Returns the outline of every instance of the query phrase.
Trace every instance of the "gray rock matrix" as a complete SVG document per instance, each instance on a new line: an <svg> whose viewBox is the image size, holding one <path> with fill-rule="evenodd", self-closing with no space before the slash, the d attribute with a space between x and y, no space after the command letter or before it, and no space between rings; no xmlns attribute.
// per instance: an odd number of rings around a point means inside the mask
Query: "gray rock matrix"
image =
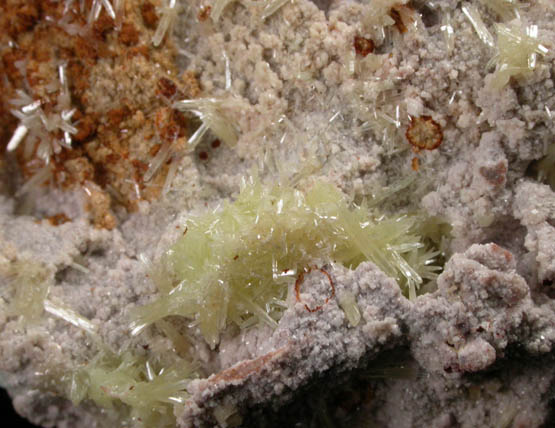
<svg viewBox="0 0 555 428"><path fill-rule="evenodd" d="M496 49L482 42L462 8L472 3L493 35L498 16L482 2L446 0L413 2L415 25L402 34L391 26L384 41L376 43L375 54L359 59L352 45L373 2L293 0L263 21L257 2L230 2L217 23L197 20L198 1L187 1L173 31L182 48L181 67L195 71L208 96L234 104L226 112L241 132L236 148L223 147L203 163L193 154L184 157L170 191L159 202L141 205L138 213L116 212L120 225L110 232L91 227L80 190L37 189L25 199L0 194L0 261L42 264L49 270L49 299L62 303L93 322L103 342L115 350L133 349L147 356L154 346L171 352L171 343L154 328L132 337L129 327L129 310L152 300L157 292L141 259L156 259L181 232L175 229L191 214L214 208L238 192L240 180L257 168L262 180L287 179L301 188L315 178L331 181L354 198L370 197L376 189L389 188L411 172L411 159L418 155L421 165L410 191L396 195L383 208L386 213L411 208L445 220L452 228L445 250L446 262L435 291L408 301L395 282L367 261L354 270L333 264L327 266L336 286L336 298L313 314L293 298L275 330L260 326L224 336L217 351L211 351L200 337L192 341L198 361L212 375L189 383L190 400L174 408L179 427L228 425L215 410L227 405L248 420L253 407L276 413L291 400L314 403L329 390L301 394L314 382L328 382L332 389L339 379L350 379L391 350L401 350L402 362L391 361L391 367L410 364L412 376L385 376L368 381L371 397L350 414L335 406L325 410L335 422L349 420L356 426L405 427L535 427L548 423L555 396L555 289L555 193L529 173L532 163L545 155L548 145L555 143L555 97L553 74L555 51L555 4L550 0L521 2L519 26L538 25L538 40L549 49L532 73L512 81L500 90L492 90L493 69L486 66ZM17 411L37 424L62 427L105 426L103 410L87 400L75 407L43 380L88 362L98 351L87 333L46 313L40 322L26 327L6 310L12 294L9 275L0 276L0 380L12 397ZM404 136L409 117L430 116L443 128L443 142L439 149L413 154ZM328 280L314 271L304 279L303 302L319 302L328 291ZM351 327L338 303L345 292L356 296L362 322ZM57 226L36 220L62 210L73 221ZM371 128L377 111L401 123ZM453 31L454 48L449 51L443 27L448 14Z"/></svg>

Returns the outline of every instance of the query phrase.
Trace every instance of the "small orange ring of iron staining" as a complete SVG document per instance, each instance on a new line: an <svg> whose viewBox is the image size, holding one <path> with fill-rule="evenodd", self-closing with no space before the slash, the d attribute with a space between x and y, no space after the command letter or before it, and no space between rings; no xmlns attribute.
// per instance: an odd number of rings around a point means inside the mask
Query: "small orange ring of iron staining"
<svg viewBox="0 0 555 428"><path fill-rule="evenodd" d="M416 117L410 116L410 123L406 131L405 135L409 143L412 145L415 152L420 152L420 150L433 150L439 147L443 140L443 134L441 126L429 116L424 116Z"/></svg>
<svg viewBox="0 0 555 428"><path fill-rule="evenodd" d="M325 269L319 268L315 265L301 271L297 278L295 285L295 289L296 297L297 302L301 302L300 293L300 287L304 280L304 276L309 273L313 270L317 270L324 274L327 278L330 284L331 290L331 294L327 297L323 304L318 306L314 308L310 308L307 304L304 304L305 309L310 312L315 312L322 309L324 305L328 303L335 295L335 287L330 275Z"/></svg>

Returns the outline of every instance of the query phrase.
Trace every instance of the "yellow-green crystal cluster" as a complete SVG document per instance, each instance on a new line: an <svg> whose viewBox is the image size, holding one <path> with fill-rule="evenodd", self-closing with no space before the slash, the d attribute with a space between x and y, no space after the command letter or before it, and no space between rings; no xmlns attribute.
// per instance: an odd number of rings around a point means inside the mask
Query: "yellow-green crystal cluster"
<svg viewBox="0 0 555 428"><path fill-rule="evenodd" d="M39 263L28 260L20 260L10 263L6 263L0 266L0 275L5 276L13 291L13 295L7 310L7 314L17 316L21 315L24 323L35 323L41 319L43 312L43 306L48 290L52 275L50 271L46 267Z"/></svg>
<svg viewBox="0 0 555 428"><path fill-rule="evenodd" d="M497 36L497 54L490 60L489 67L495 64L496 68L492 84L495 89L500 89L507 85L512 77L525 77L535 70L538 64L537 55L546 55L548 50L538 39L538 27L535 25L530 25L526 27L521 27L514 25L496 24Z"/></svg>
<svg viewBox="0 0 555 428"><path fill-rule="evenodd" d="M363 261L372 261L387 275L396 279L406 294L415 297L417 288L426 280L434 280L439 268L432 264L437 253L426 249L416 230L421 221L419 216L402 215L389 218L372 216L370 210L350 205L344 194L330 184L317 182L305 193L288 186L280 185L267 186L254 179L246 180L235 202L225 204L221 209L187 221L186 232L154 265L151 275L161 294L157 301L135 310L132 331L136 335L146 326L172 314L192 319L192 326L197 326L208 344L214 348L219 341L220 333L231 322L242 328L258 321L275 326L286 306L288 287L302 270L310 266L336 262L353 269Z"/></svg>
<svg viewBox="0 0 555 428"><path fill-rule="evenodd" d="M183 404L189 396L185 388L193 377L194 366L185 360L181 360L167 367L158 367L155 363L139 357L134 356L128 352L118 355L103 349L91 362L84 367L75 371L68 380L68 396L75 405L86 399L91 400L101 407L114 410L121 420L133 420L145 427L175 427L175 418L172 407L176 404Z"/></svg>

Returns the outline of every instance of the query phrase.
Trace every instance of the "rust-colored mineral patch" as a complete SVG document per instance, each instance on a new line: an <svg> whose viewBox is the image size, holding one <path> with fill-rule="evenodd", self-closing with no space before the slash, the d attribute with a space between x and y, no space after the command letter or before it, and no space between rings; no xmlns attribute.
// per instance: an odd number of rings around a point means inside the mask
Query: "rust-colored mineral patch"
<svg viewBox="0 0 555 428"><path fill-rule="evenodd" d="M56 226L60 225L67 222L72 221L67 216L67 215L63 213L59 213L51 216L47 218L48 221L51 225Z"/></svg>
<svg viewBox="0 0 555 428"><path fill-rule="evenodd" d="M168 98L171 98L175 96L177 92L177 87L173 81L165 77L162 77L158 82L157 87L158 85L158 93Z"/></svg>
<svg viewBox="0 0 555 428"><path fill-rule="evenodd" d="M414 14L415 12L413 8L407 5L397 5L392 8L389 14L390 17L394 20L395 24L394 24L398 31L402 34L406 33L409 25L413 24L415 21Z"/></svg>
<svg viewBox="0 0 555 428"><path fill-rule="evenodd" d="M56 146L64 136L59 129L38 133L39 138L26 136L15 149L15 155L25 179L29 179L50 161L52 176L42 182L66 188L90 183L91 194L89 206L93 223L99 227L115 227L115 218L111 213L113 203L123 204L128 210L135 210L140 199L151 200L159 196L169 167L164 164L147 184L143 178L154 155L165 141L186 137L187 128L184 116L167 108L168 100L174 98L195 98L201 93L198 81L193 73L187 72L179 76L174 62L175 48L169 39L155 49L149 41L158 22L155 6L147 0L135 8L127 7L123 15L112 19L104 9L92 24L87 24L88 1L83 12L76 1L65 10L66 2L12 0L0 3L0 38L4 47L0 52L1 62L8 78L0 83L3 99L0 103L0 152L4 155L8 142L17 126L17 120L7 110L8 100L16 98L24 91L27 98L39 102L44 113L52 118L68 108L59 104L63 86L60 82L61 65L67 84L71 109L75 109L71 120L76 132L70 133L71 144ZM46 157L36 152L41 143L52 148ZM165 110L162 120L157 112Z"/></svg>
<svg viewBox="0 0 555 428"><path fill-rule="evenodd" d="M504 162L500 162L495 165L491 167L484 166L480 167L479 172L488 182L494 186L500 186L504 184L506 180L507 167Z"/></svg>
<svg viewBox="0 0 555 428"><path fill-rule="evenodd" d="M415 157L411 160L411 167L413 171L417 172L419 169L420 163L419 158Z"/></svg>
<svg viewBox="0 0 555 428"><path fill-rule="evenodd" d="M136 45L139 41L139 34L137 30L134 25L130 22L123 22L121 30L119 36L119 41L125 45L132 46Z"/></svg>
<svg viewBox="0 0 555 428"><path fill-rule="evenodd" d="M202 22L207 20L210 16L211 12L211 6L209 5L205 5L207 6L201 6L199 12L197 16L198 20Z"/></svg>
<svg viewBox="0 0 555 428"><path fill-rule="evenodd" d="M155 29L158 24L159 19L156 13L155 6L151 2L147 0L142 4L141 9L141 13L144 24L147 28L151 29Z"/></svg>
<svg viewBox="0 0 555 428"><path fill-rule="evenodd" d="M235 381L243 381L250 375L261 372L268 363L279 358L287 352L289 346L285 346L275 351L266 354L254 359L242 361L234 366L219 373L209 378L210 383L228 382Z"/></svg>
<svg viewBox="0 0 555 428"><path fill-rule="evenodd" d="M365 57L374 51L374 44L373 40L359 36L355 36L353 44L355 49L356 54Z"/></svg>
<svg viewBox="0 0 555 428"><path fill-rule="evenodd" d="M443 140L443 133L440 125L431 118L431 116L421 116L419 117L411 117L410 124L406 132L406 137L409 143L417 149L429 150L433 150L439 147Z"/></svg>

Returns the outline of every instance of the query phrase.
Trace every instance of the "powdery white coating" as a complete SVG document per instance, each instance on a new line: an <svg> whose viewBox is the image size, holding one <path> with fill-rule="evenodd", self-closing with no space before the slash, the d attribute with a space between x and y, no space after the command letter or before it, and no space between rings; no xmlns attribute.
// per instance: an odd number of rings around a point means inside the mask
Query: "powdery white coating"
<svg viewBox="0 0 555 428"><path fill-rule="evenodd" d="M413 342L413 351L429 371L452 372L476 371L476 367L484 369L495 360L495 349L493 358L483 356L481 351L491 352L482 339L490 342L493 347L501 351L507 346L523 319L524 307L531 304L527 283L515 271L515 262L511 253L494 244L483 246L473 246L463 254L455 254L446 265L445 270L438 280L438 292L420 297L411 316L414 321L409 323L414 331L425 331L421 340ZM470 342L471 346L465 349Z"/></svg>
<svg viewBox="0 0 555 428"><path fill-rule="evenodd" d="M514 214L526 228L527 232L525 243L526 248L535 256L537 264L538 276L538 281L553 281L555 278L555 227L552 225L555 220L555 194L548 186L531 182L523 181L517 186L515 195Z"/></svg>
<svg viewBox="0 0 555 428"><path fill-rule="evenodd" d="M543 398L548 394L554 378L553 368L539 367L533 364L526 367L520 361L503 367L503 373L511 375L479 380L470 376L462 381L441 377L431 379L425 375L412 379L389 380L375 389L375 400L379 402L377 414L365 414L360 419L362 427L365 421L372 420L376 425L406 428L417 426L440 428L460 427L469 428L480 426L488 427L525 426L536 427L541 425L548 407ZM431 405L427 399L432 396L436 401Z"/></svg>
<svg viewBox="0 0 555 428"><path fill-rule="evenodd" d="M362 263L355 272L336 265L324 267L330 274L336 286L337 294L348 290L358 296L359 305L368 309L363 315L363 322L353 329L339 305L337 299L331 299L320 311L308 312L304 305L315 306L322 303L330 291L329 282L325 276L315 271L305 276L300 302L296 302L292 296L291 307L286 311L272 335L264 339L258 338L257 347L250 352L247 358L240 354L241 360L206 379L191 382L189 387L192 397L178 417L179 426L201 426L200 420L212 420L212 411L220 402L221 397L226 395L236 407L241 408L247 403L253 404L271 399L277 404L291 397L291 393L314 376L332 369L341 372L354 368L365 358L381 349L387 349L401 340L401 327L399 322L411 304L403 297L394 281L387 278L370 263ZM225 391L235 390L231 395ZM231 363L226 357L225 363Z"/></svg>
<svg viewBox="0 0 555 428"><path fill-rule="evenodd" d="M458 360L460 369L465 372L475 372L483 370L490 366L496 360L496 353L495 348L486 341L479 338L478 339L468 342L458 351Z"/></svg>
<svg viewBox="0 0 555 428"><path fill-rule="evenodd" d="M481 135L479 146L472 151L468 151L452 163L447 172L446 181L437 186L437 190L431 192L423 199L422 203L429 213L436 215L446 215L453 228L454 241L451 243L453 251L459 251L474 242L480 242L484 233L484 228L493 225L495 219L506 214L510 209L511 191L507 188L507 181L508 163L501 144L501 136L498 132L492 131Z"/></svg>
<svg viewBox="0 0 555 428"><path fill-rule="evenodd" d="M352 328L334 299L316 314L308 312L302 303L297 303L285 313L273 335L265 340L253 333L242 336L242 341L255 342L256 346L237 354L239 361L208 378L192 382L188 390L194 395L179 415L180 427L201 426L200 420L212 421L212 410L221 404L222 397L239 409L270 399L275 405L290 396L290 392L303 384L304 378L333 369L334 373L355 367L371 355L402 343L401 331L409 329L407 337L412 344L412 354L426 372L429 382L417 381L425 388L433 388L433 384L449 384L449 394L437 392L440 403L420 402L429 407L429 413L417 425L431 423L432 414L442 414L448 396L455 397L468 387L461 374L481 371L490 367L509 345L522 342L532 353L543 352L552 348L555 338L553 304L536 307L532 301L525 281L515 271L516 263L511 253L493 244L483 246L475 245L463 254L453 256L439 280L439 289L436 293L420 297L412 304L402 298L395 285L367 262L354 271L335 266L330 270L339 293L348 290L359 295L359 306L364 308L362 325ZM311 292L301 294L303 302L317 305L329 291L326 279L309 277L305 288ZM454 420L463 421L468 410L460 405L453 416ZM553 380L553 368L543 376L544 388ZM475 422L489 420L483 413ZM393 381L390 393L394 393L397 382ZM406 409L415 416L420 411ZM227 357L223 360L227 365L232 361ZM536 415L533 420L540 421L543 417ZM541 407L541 413L545 415L546 407Z"/></svg>

